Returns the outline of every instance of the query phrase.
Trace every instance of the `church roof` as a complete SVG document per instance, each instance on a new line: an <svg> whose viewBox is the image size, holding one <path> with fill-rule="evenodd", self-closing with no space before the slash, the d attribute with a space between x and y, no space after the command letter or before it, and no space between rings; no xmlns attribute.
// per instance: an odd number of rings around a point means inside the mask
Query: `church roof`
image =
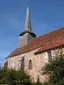
<svg viewBox="0 0 64 85"><path fill-rule="evenodd" d="M41 36L37 37L33 39L26 45L20 48L16 48L7 58L13 57L21 54L24 53L28 52L35 49L39 48L41 48L37 50L39 51L37 51L33 54L37 54L41 52L46 51L53 48L63 45L64 45L64 27L63 27L61 28L60 28L51 32L45 34Z"/></svg>

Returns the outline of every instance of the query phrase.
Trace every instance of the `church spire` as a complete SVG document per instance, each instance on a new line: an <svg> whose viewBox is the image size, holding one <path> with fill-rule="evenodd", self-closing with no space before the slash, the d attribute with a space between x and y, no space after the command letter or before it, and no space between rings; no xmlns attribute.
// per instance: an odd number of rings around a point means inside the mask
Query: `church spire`
<svg viewBox="0 0 64 85"><path fill-rule="evenodd" d="M29 8L27 8L26 17L25 26L24 31L20 33L19 37L19 41L18 46L19 48L23 46L28 44L32 39L36 37L35 33L32 32L31 28L30 15Z"/></svg>
<svg viewBox="0 0 64 85"><path fill-rule="evenodd" d="M26 17L25 26L24 31L31 31L31 26L30 17L30 13L29 8L27 8Z"/></svg>

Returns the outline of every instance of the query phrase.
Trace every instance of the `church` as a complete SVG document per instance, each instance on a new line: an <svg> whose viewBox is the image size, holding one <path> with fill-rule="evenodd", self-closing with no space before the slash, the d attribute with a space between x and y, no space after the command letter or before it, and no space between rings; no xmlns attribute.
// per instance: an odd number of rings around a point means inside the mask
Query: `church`
<svg viewBox="0 0 64 85"><path fill-rule="evenodd" d="M5 61L7 61L7 66L9 69L13 68L11 69L19 70L20 68L24 69L27 74L30 75L31 78L33 82L36 82L39 75L40 82L46 82L48 79L47 75L42 75L41 72L42 67L45 66L46 63L48 63L48 59L50 58L54 58L58 51L58 57L60 54L62 50L62 54L64 54L64 27L59 28L53 31L47 33L38 37L37 37L35 33L33 32L32 31L31 25L30 14L29 8L27 8L26 17L25 25L24 30L24 31L19 34L18 45L18 47L8 56L7 56Z"/></svg>

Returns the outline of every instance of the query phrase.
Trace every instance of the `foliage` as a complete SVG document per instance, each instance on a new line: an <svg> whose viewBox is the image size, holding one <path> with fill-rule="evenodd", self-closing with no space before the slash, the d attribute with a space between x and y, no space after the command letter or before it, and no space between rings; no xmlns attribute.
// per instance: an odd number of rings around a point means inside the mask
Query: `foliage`
<svg viewBox="0 0 64 85"><path fill-rule="evenodd" d="M3 68L0 68L0 84L4 83L5 84L6 83L5 78L5 72Z"/></svg>
<svg viewBox="0 0 64 85"><path fill-rule="evenodd" d="M25 70L21 70L23 69L17 71L13 69L9 69L11 70L7 69L7 64L5 64L3 68L0 68L0 84L4 84L13 85L30 85L31 84L30 81L30 77L23 71Z"/></svg>
<svg viewBox="0 0 64 85"><path fill-rule="evenodd" d="M7 71L7 60L2 68L1 66L0 69L0 84L4 84L2 83L6 84L6 76L5 75Z"/></svg>
<svg viewBox="0 0 64 85"><path fill-rule="evenodd" d="M9 85L7 84L0 84L1 85Z"/></svg>
<svg viewBox="0 0 64 85"><path fill-rule="evenodd" d="M28 75L22 70L16 71L12 69L10 71L9 69L7 73L6 74L6 80L9 85L30 85L30 79Z"/></svg>
<svg viewBox="0 0 64 85"><path fill-rule="evenodd" d="M36 85L41 85L41 83L39 77L39 75L37 79Z"/></svg>
<svg viewBox="0 0 64 85"><path fill-rule="evenodd" d="M7 84L0 84L1 85L9 85Z"/></svg>
<svg viewBox="0 0 64 85"><path fill-rule="evenodd" d="M37 82L31 84L34 85L45 85L41 83L39 77L38 75Z"/></svg>
<svg viewBox="0 0 64 85"><path fill-rule="evenodd" d="M44 70L42 70L43 75L44 74L47 74L49 77L49 85L64 85L64 58L63 57L60 57L53 59L49 61L50 62L46 64L44 68Z"/></svg>
<svg viewBox="0 0 64 85"><path fill-rule="evenodd" d="M39 85L48 85L48 83L39 83ZM37 81L36 83L32 83L32 85L37 85Z"/></svg>

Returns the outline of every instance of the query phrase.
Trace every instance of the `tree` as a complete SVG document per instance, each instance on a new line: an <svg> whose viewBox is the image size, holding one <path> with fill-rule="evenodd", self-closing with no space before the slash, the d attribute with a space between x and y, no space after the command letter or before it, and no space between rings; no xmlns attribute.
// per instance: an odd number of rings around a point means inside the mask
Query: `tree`
<svg viewBox="0 0 64 85"><path fill-rule="evenodd" d="M64 60L63 56L59 56L61 57L56 57L56 58L49 61L50 62L45 65L43 70L42 71L43 74L47 74L49 77L49 85L64 85Z"/></svg>

